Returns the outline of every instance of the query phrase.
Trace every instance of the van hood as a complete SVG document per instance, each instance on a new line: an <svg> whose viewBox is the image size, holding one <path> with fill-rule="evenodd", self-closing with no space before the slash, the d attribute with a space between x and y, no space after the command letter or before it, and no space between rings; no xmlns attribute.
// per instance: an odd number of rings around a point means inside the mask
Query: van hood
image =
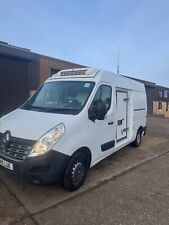
<svg viewBox="0 0 169 225"><path fill-rule="evenodd" d="M10 131L12 136L31 140L37 140L49 130L55 126L61 123L64 123L65 125L73 119L75 117L72 115L66 115L60 114L48 113L33 111L26 110L20 109L18 109L5 116L0 119L0 132L3 133L8 130Z"/></svg>

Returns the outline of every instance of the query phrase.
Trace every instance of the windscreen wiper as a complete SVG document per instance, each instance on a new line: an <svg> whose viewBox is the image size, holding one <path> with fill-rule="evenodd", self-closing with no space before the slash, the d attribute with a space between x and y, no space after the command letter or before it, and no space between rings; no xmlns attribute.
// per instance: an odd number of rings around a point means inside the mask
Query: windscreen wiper
<svg viewBox="0 0 169 225"><path fill-rule="evenodd" d="M45 110L48 112L72 112L74 115L75 112L79 112L79 109L65 108L52 108Z"/></svg>
<svg viewBox="0 0 169 225"><path fill-rule="evenodd" d="M36 106L32 106L30 107L31 111L33 109L37 110L35 109L40 110L47 111L48 109L44 107Z"/></svg>
<svg viewBox="0 0 169 225"><path fill-rule="evenodd" d="M34 106L30 104L31 105L27 104L23 106L20 108L30 110L35 109L36 110L37 109L46 111L48 109L44 108L46 107Z"/></svg>

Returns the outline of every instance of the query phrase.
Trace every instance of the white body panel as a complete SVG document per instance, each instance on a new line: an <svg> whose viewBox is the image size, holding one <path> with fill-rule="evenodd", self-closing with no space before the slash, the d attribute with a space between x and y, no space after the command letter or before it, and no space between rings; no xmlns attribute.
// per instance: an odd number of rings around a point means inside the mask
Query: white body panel
<svg viewBox="0 0 169 225"><path fill-rule="evenodd" d="M53 82L62 80L85 81L95 81L95 86L85 106L78 115L68 115L31 111L18 109L0 119L0 132L3 133L7 130L10 130L12 136L32 140L37 140L49 130L60 123L64 123L65 127L65 132L52 149L70 156L77 150L82 147L86 147L90 149L92 158L91 165L92 166L104 158L128 144L134 140L138 129L146 126L146 116L147 112L146 99L146 95L144 85L138 82L129 79L122 76L118 76L110 72L93 70L94 74L93 76L88 71L88 75L84 76L54 76L45 82ZM96 92L101 84L106 84L112 87L112 95L111 106L106 115L104 120L97 120L94 122L88 119L88 111ZM106 143L111 142L113 139L115 143L114 147L110 148L105 151L101 151L101 146ZM123 119L122 124L118 126L118 120L120 120Z"/></svg>

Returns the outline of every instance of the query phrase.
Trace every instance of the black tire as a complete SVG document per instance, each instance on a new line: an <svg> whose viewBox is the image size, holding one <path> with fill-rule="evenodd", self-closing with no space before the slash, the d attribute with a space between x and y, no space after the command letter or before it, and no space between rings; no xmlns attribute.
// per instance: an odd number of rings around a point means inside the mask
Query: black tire
<svg viewBox="0 0 169 225"><path fill-rule="evenodd" d="M62 182L62 186L67 190L72 191L74 191L81 187L85 180L87 174L88 166L87 167L88 163L87 158L83 152L76 152L71 158L65 171Z"/></svg>
<svg viewBox="0 0 169 225"><path fill-rule="evenodd" d="M142 139L142 131L140 128L137 132L136 137L134 141L133 143L132 141L132 145L135 147L139 147L141 143Z"/></svg>

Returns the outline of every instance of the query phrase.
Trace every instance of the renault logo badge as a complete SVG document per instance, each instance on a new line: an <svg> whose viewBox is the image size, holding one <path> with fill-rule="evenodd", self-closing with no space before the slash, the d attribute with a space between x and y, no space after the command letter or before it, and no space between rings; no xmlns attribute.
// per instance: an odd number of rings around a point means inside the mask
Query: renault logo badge
<svg viewBox="0 0 169 225"><path fill-rule="evenodd" d="M6 131L4 134L3 141L4 145L6 145L10 140L11 135L10 131Z"/></svg>

